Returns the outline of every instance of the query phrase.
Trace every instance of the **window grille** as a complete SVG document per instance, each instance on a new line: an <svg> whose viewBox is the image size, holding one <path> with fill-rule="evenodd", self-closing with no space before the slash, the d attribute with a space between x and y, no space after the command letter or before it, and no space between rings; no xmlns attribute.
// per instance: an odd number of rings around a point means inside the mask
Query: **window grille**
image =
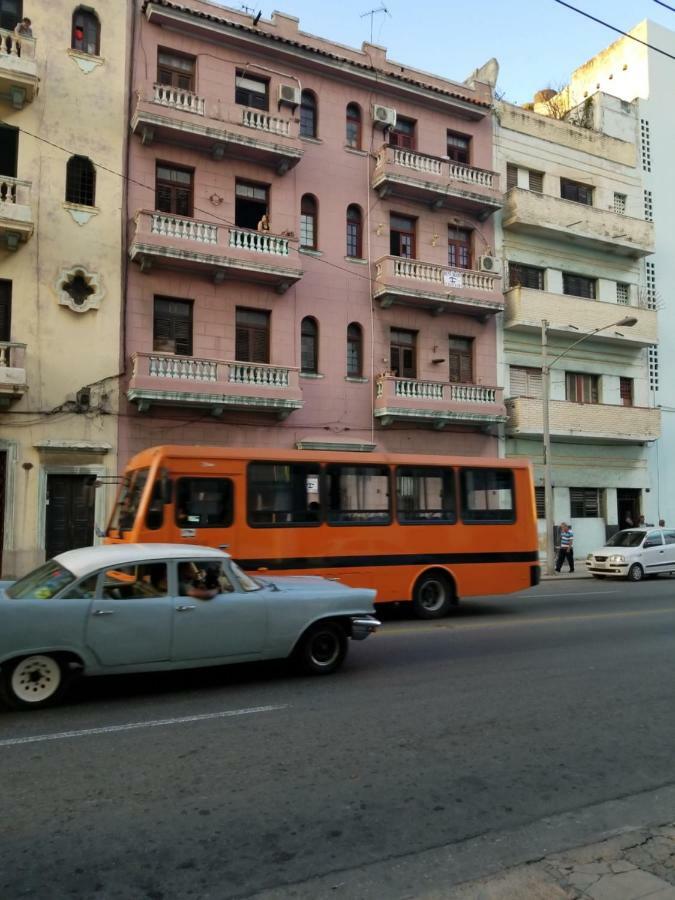
<svg viewBox="0 0 675 900"><path fill-rule="evenodd" d="M648 120L641 118L640 123L641 151L642 170L649 173L651 172L651 157L650 134L650 128Z"/></svg>
<svg viewBox="0 0 675 900"><path fill-rule="evenodd" d="M630 297L629 284L625 283L616 283L616 293L617 303L621 305L630 305Z"/></svg>

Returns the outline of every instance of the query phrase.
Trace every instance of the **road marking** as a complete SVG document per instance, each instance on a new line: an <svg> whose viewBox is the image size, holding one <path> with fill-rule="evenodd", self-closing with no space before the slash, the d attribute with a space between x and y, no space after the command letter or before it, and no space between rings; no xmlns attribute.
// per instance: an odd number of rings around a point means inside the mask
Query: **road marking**
<svg viewBox="0 0 675 900"><path fill-rule="evenodd" d="M596 596L622 593L618 590L611 590L609 591L593 591L573 592L569 592L550 594L541 594L531 595L539 598L562 598L572 596Z"/></svg>
<svg viewBox="0 0 675 900"><path fill-rule="evenodd" d="M389 638L405 634L412 634L431 633L441 631L450 631L455 632L467 630L493 629L497 628L516 627L520 625L534 625L554 623L570 623L585 621L653 615L675 614L675 607L669 608L621 612L595 613L573 616L553 616L534 618L517 618L506 621L495 621L463 624L439 623L434 625L390 630L385 627L379 634Z"/></svg>
<svg viewBox="0 0 675 900"><path fill-rule="evenodd" d="M4 747L49 741L85 737L90 735L107 734L145 728L149 728L185 724L202 721L262 713L285 709L288 705L270 706L245 708L191 716L130 723L78 730L6 739L0 740L0 747Z"/></svg>

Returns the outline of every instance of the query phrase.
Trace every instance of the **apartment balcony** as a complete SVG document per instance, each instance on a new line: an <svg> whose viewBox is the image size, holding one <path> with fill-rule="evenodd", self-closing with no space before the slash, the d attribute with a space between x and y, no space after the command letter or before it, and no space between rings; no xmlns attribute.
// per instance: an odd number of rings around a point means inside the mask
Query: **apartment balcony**
<svg viewBox="0 0 675 900"><path fill-rule="evenodd" d="M446 312L472 315L484 318L503 311L503 296L501 290L501 275L462 269L454 269L417 260L386 256L376 261L375 272L374 297L383 309L395 304L429 310L435 314Z"/></svg>
<svg viewBox="0 0 675 900"><path fill-rule="evenodd" d="M192 92L165 85L154 84L151 98L139 97L131 121L131 131L139 136L143 144L148 145L154 142L172 143L210 154L216 159L241 159L271 167L279 174L283 174L298 163L303 154L303 147L299 137L299 125L296 120L220 100L209 103L202 97Z"/></svg>
<svg viewBox="0 0 675 900"><path fill-rule="evenodd" d="M0 97L7 99L14 108L21 109L25 104L33 101L38 86L38 78L37 63L35 57L35 39L26 37L18 37L12 32L0 28Z"/></svg>
<svg viewBox="0 0 675 900"><path fill-rule="evenodd" d="M174 406L209 410L215 416L221 416L225 410L254 411L270 414L284 420L293 410L301 408L303 404L298 368L234 361L178 356L171 354L137 352L132 355L132 374L127 393L128 399L137 404L139 411L145 412L153 405Z"/></svg>
<svg viewBox="0 0 675 900"><path fill-rule="evenodd" d="M657 314L656 310L602 301L587 299L570 295L562 295L518 286L505 292L505 312L504 327L508 330L540 333L542 319L549 320L548 332L573 339L627 316L633 316L638 320L634 326L608 329L594 336L593 340L636 348L658 344Z"/></svg>
<svg viewBox="0 0 675 900"><path fill-rule="evenodd" d="M503 227L513 231L567 241L575 245L635 258L639 258L651 254L654 250L654 223L620 214L610 209L603 209L548 195L541 194L520 188L512 188L506 195L503 213Z"/></svg>
<svg viewBox="0 0 675 900"><path fill-rule="evenodd" d="M273 287L280 294L303 276L297 254L288 237L231 226L225 226L174 215L145 211L136 213L134 232L129 252L131 259L139 264L142 271L147 271L153 266L186 270L207 274L217 284L227 280L252 282Z"/></svg>
<svg viewBox="0 0 675 900"><path fill-rule="evenodd" d="M371 186L382 199L392 196L426 204L434 209L447 208L463 211L483 221L502 206L502 196L499 183L499 174L450 160L396 147L384 146L378 153Z"/></svg>
<svg viewBox="0 0 675 900"><path fill-rule="evenodd" d="M560 400L551 400L549 406L550 432L552 438L569 442L611 444L639 444L657 439L660 435L660 410L653 408L604 404L583 404ZM541 440L543 436L543 405L541 399L518 397L506 401L509 418L506 432L513 437L533 438Z"/></svg>
<svg viewBox="0 0 675 900"><path fill-rule="evenodd" d="M484 426L505 422L506 418L501 388L470 384L461 384L419 380L383 375L377 378L374 416L384 427L399 421L429 424L437 431L449 424Z"/></svg>
<svg viewBox="0 0 675 900"><path fill-rule="evenodd" d="M24 357L27 344L14 342L0 342L0 410L6 409L15 401L21 398L28 390Z"/></svg>
<svg viewBox="0 0 675 900"><path fill-rule="evenodd" d="M21 242L25 242L33 234L34 228L33 214L31 204L31 182L24 181L0 175L0 241L8 250L16 250Z"/></svg>

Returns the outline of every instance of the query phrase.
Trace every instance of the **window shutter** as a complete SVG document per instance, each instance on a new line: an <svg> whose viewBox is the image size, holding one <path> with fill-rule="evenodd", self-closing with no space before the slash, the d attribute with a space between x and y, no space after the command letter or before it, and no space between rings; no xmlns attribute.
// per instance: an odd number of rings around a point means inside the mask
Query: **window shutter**
<svg viewBox="0 0 675 900"><path fill-rule="evenodd" d="M237 326L236 330L235 347L235 357L237 361L249 361L250 357L250 352L249 331L247 327L243 326Z"/></svg>
<svg viewBox="0 0 675 900"><path fill-rule="evenodd" d="M543 181L544 173L530 170L529 173L529 190L533 192L543 193Z"/></svg>
<svg viewBox="0 0 675 900"><path fill-rule="evenodd" d="M518 183L518 167L513 164L508 163L507 166L507 173L506 184L507 190L517 187Z"/></svg>
<svg viewBox="0 0 675 900"><path fill-rule="evenodd" d="M513 397L527 397L527 369L510 366L510 395Z"/></svg>
<svg viewBox="0 0 675 900"><path fill-rule="evenodd" d="M0 341L10 341L11 325L11 282L0 282Z"/></svg>
<svg viewBox="0 0 675 900"><path fill-rule="evenodd" d="M268 348L267 331L263 329L252 329L249 336L251 351L251 361L258 363L268 363Z"/></svg>

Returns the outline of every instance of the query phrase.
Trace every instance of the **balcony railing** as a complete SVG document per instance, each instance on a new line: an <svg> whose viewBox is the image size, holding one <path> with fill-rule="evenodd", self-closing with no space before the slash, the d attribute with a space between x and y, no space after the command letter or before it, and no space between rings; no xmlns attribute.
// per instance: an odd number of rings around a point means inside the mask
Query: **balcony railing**
<svg viewBox="0 0 675 900"><path fill-rule="evenodd" d="M128 394L129 399L138 403L140 409L145 410L152 404L208 407L219 415L225 409L255 409L265 412L271 412L282 418L303 405L297 368L249 362L178 356L171 354L137 352L132 357L133 369Z"/></svg>
<svg viewBox="0 0 675 900"><path fill-rule="evenodd" d="M281 293L302 276L299 260L291 256L291 242L289 237L232 226L223 226L186 217L141 210L135 217L136 230L130 248L130 256L144 268L154 263L167 266L210 271L217 283L229 278L272 285Z"/></svg>
<svg viewBox="0 0 675 900"><path fill-rule="evenodd" d="M0 342L0 409L8 407L10 403L21 398L27 389L27 382L24 357L27 344L16 342Z"/></svg>
<svg viewBox="0 0 675 900"><path fill-rule="evenodd" d="M242 108L242 124L247 127L260 131L285 137L290 137L290 120L258 110L250 108Z"/></svg>
<svg viewBox="0 0 675 900"><path fill-rule="evenodd" d="M32 234L34 229L33 216L31 205L31 182L5 176L0 176L0 235L8 249L17 249L19 242L27 240Z"/></svg>
<svg viewBox="0 0 675 900"><path fill-rule="evenodd" d="M153 87L153 102L165 106L185 112L192 113L203 116L205 109L205 100L193 92L168 85L155 83Z"/></svg>
<svg viewBox="0 0 675 900"><path fill-rule="evenodd" d="M6 94L14 107L20 109L25 103L33 100L38 82L37 66L35 56L35 39L18 35L4 29L0 29L0 93Z"/></svg>
<svg viewBox="0 0 675 900"><path fill-rule="evenodd" d="M483 218L501 206L501 195L499 185L499 174L469 165L403 148L385 146L378 152L372 186L383 198L392 195L428 203L437 208L444 206L459 208Z"/></svg>
<svg viewBox="0 0 675 900"><path fill-rule="evenodd" d="M655 440L660 436L660 410L653 408L607 404L584 404L561 400L552 400L549 404L550 434L561 439L605 444L622 443L642 443ZM540 438L543 433L543 417L542 400L525 397L507 399L509 418L507 429L512 436Z"/></svg>
<svg viewBox="0 0 675 900"><path fill-rule="evenodd" d="M384 426L400 420L425 421L440 429L450 422L487 424L505 421L505 412L502 399L502 388L472 384L460 384L413 379L382 375L376 381L375 416Z"/></svg>
<svg viewBox="0 0 675 900"><path fill-rule="evenodd" d="M501 275L465 269L457 269L413 259L389 256L376 260L374 296L385 309L394 303L439 311L458 312L479 315L501 312L503 308L503 297L501 291Z"/></svg>

